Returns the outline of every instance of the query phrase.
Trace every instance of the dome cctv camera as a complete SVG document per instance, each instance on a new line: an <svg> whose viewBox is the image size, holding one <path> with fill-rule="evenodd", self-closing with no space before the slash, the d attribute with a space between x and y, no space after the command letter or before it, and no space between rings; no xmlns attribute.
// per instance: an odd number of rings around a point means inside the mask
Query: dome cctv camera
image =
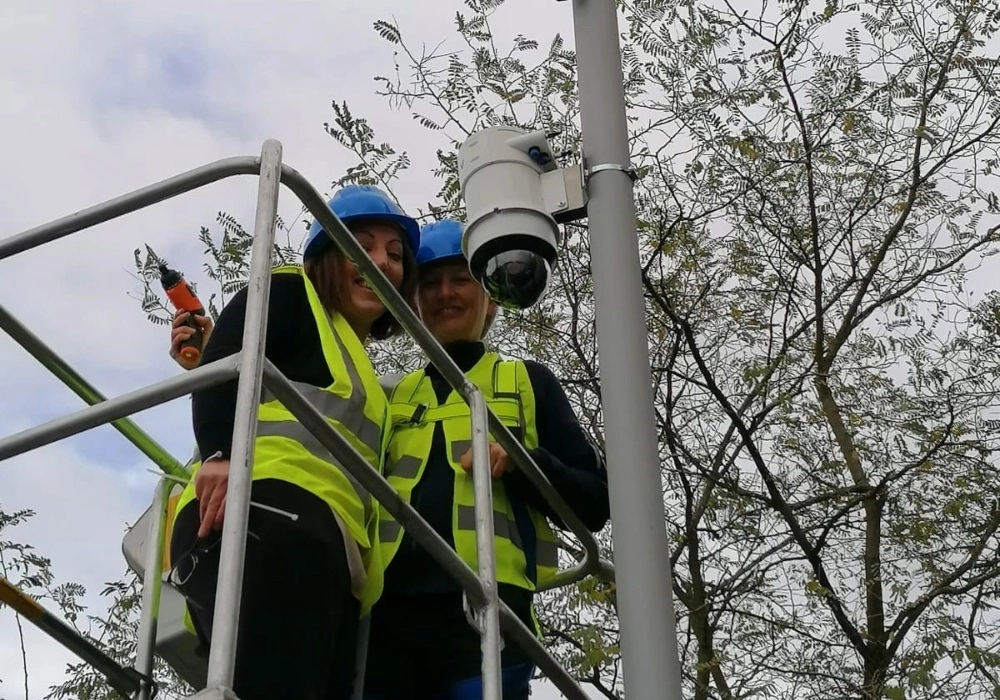
<svg viewBox="0 0 1000 700"><path fill-rule="evenodd" d="M509 250L499 253L486 261L481 274L481 282L491 298L503 308L521 310L533 306L542 296L548 284L551 270L548 261L537 253L526 250Z"/></svg>
<svg viewBox="0 0 1000 700"><path fill-rule="evenodd" d="M543 131L528 132L511 126L494 126L473 134L460 148L458 156L459 182L467 212L463 248L472 273L496 303L507 309L527 309L538 301L547 288L552 268L556 262L561 233L551 211L567 208L566 186ZM556 207L546 200L547 191L551 191L551 199L559 200ZM555 179L544 180L551 174Z"/></svg>

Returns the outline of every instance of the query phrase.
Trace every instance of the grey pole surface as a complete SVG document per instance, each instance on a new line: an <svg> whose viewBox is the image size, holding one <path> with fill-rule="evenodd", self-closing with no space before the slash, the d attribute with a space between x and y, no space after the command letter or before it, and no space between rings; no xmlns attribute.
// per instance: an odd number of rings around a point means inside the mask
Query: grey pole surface
<svg viewBox="0 0 1000 700"><path fill-rule="evenodd" d="M491 467L489 455L489 439L487 405L480 389L468 381L470 401L473 474L475 501L474 506L476 526L477 561L480 580L486 597L486 604L479 610L473 611L473 621L480 627L482 660L482 700L502 700L502 684L501 673L502 651L495 549L495 539Z"/></svg>
<svg viewBox="0 0 1000 700"><path fill-rule="evenodd" d="M150 513L154 516L149 527L140 611L141 615L137 638L136 657L136 669L147 679L153 679L154 660L162 584L162 574L168 498L172 483L166 477L161 477L157 484ZM143 681L135 700L151 700L154 694L154 689L148 681Z"/></svg>
<svg viewBox="0 0 1000 700"><path fill-rule="evenodd" d="M257 433L257 410L261 392L273 248L281 175L282 146L278 141L268 140L263 144L260 161L260 177L251 258L245 319L235 413L235 419L222 534L216 604L213 617L213 630L206 688L232 688L235 664L241 600L255 441Z"/></svg>
<svg viewBox="0 0 1000 700"><path fill-rule="evenodd" d="M573 0L574 23L584 155L588 172L588 211L597 334L606 438L618 607L626 697L634 700L680 700L682 695L668 543L666 534L649 357L632 182L615 0Z"/></svg>

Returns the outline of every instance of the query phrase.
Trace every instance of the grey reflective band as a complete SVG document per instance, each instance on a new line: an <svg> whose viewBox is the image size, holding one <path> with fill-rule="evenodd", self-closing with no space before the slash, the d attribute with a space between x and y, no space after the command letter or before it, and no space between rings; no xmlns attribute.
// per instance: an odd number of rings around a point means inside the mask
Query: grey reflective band
<svg viewBox="0 0 1000 700"><path fill-rule="evenodd" d="M405 373L393 373L382 375L379 379L379 383L385 392L387 397L391 396L392 392L405 375Z"/></svg>
<svg viewBox="0 0 1000 700"><path fill-rule="evenodd" d="M344 475L351 484L363 503L365 514L365 522L369 521L372 511L372 497L350 472L342 468L334 457L319 441L313 434L300 423L294 420L282 421L258 421L258 437L284 437L298 442L313 456L327 463Z"/></svg>
<svg viewBox="0 0 1000 700"><path fill-rule="evenodd" d="M357 370L352 357L344 345L336 329L330 316L326 316L326 319L347 371L349 379L353 389L352 396L356 394L361 396L363 400L366 395L365 389Z"/></svg>
<svg viewBox="0 0 1000 700"><path fill-rule="evenodd" d="M524 550L516 523L503 512L493 510L495 536L510 540L512 544L523 552ZM538 565L553 568L558 567L558 545L554 542L536 538L536 560ZM458 529L473 532L475 531L475 507L459 505L457 514L458 522Z"/></svg>
<svg viewBox="0 0 1000 700"><path fill-rule="evenodd" d="M316 409L326 417L339 422L360 441L377 454L381 447L381 426L369 418L365 413L365 395L363 389L354 391L350 398L345 398L325 389L301 382L291 382ZM261 403L277 400L270 391L262 386Z"/></svg>
<svg viewBox="0 0 1000 700"><path fill-rule="evenodd" d="M334 327L331 319L327 316L327 322L344 364L351 386L351 394L349 398L342 397L327 389L296 381L291 382L324 416L339 422L360 441L378 455L381 449L382 425L370 419L365 413L367 394L352 357L347 350ZM273 394L262 386L261 403L275 400Z"/></svg>
<svg viewBox="0 0 1000 700"><path fill-rule="evenodd" d="M510 540L519 550L524 548L515 522L509 518L504 512L494 510L493 515L495 536ZM459 530L476 531L475 507L471 506L459 505L457 509L457 526Z"/></svg>
<svg viewBox="0 0 1000 700"><path fill-rule="evenodd" d="M394 520L381 520L379 523L379 541L382 543L392 543L397 540L402 530L400 523Z"/></svg>
<svg viewBox="0 0 1000 700"><path fill-rule="evenodd" d="M461 456L471 449L471 440L461 440L452 442L451 447L451 458L453 462L457 463L461 461Z"/></svg>
<svg viewBox="0 0 1000 700"><path fill-rule="evenodd" d="M406 479L414 479L418 477L422 464L422 460L416 457L408 455L404 455L388 468L386 475Z"/></svg>
<svg viewBox="0 0 1000 700"><path fill-rule="evenodd" d="M544 540L540 538L536 540L536 561L539 566L545 566L551 568L558 568L558 546L555 542Z"/></svg>

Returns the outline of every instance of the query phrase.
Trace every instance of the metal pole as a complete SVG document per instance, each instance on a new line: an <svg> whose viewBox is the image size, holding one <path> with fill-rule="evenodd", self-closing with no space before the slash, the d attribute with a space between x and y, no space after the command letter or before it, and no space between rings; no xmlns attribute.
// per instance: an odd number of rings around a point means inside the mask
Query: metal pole
<svg viewBox="0 0 1000 700"><path fill-rule="evenodd" d="M681 700L681 681L668 544L666 533L648 346L632 184L616 7L615 0L573 0L574 23L584 155L588 174L588 211L603 407L605 421L621 649L626 695L638 699Z"/></svg>
<svg viewBox="0 0 1000 700"><path fill-rule="evenodd" d="M212 362L185 373L96 404L59 418L0 439L0 461L4 460L147 409L196 391L232 379L237 373L238 357L230 356Z"/></svg>
<svg viewBox="0 0 1000 700"><path fill-rule="evenodd" d="M0 327L5 331L30 354L88 404L93 406L108 399L91 385L65 361L0 304ZM154 462L164 472L184 479L189 476L187 469L170 455L165 449L127 417L112 422L113 426L127 439Z"/></svg>
<svg viewBox="0 0 1000 700"><path fill-rule="evenodd" d="M358 630L357 651L355 661L355 673L353 686L351 700L363 700L364 696L364 686L367 664L367 659L370 636L371 622L371 613L360 620Z"/></svg>
<svg viewBox="0 0 1000 700"><path fill-rule="evenodd" d="M162 572L165 543L168 495L173 485L169 479L161 478L157 485L151 510L153 518L150 524L147 544L140 614L140 624L137 638L136 661L136 669L146 678L153 679L154 656L162 585ZM149 682L143 682L138 693L137 700L151 700L153 689Z"/></svg>
<svg viewBox="0 0 1000 700"><path fill-rule="evenodd" d="M104 676L114 690L127 699L140 688L143 679L135 669L125 668L67 624L49 612L28 595L17 588L4 577L0 575L0 603L11 607L14 612L21 615L53 639L78 656Z"/></svg>
<svg viewBox="0 0 1000 700"><path fill-rule="evenodd" d="M218 581L206 687L232 688L234 671L250 498L252 481L251 474L257 430L257 408L260 399L271 275L271 270L281 172L282 145L278 141L268 140L263 144L260 161L260 174L242 350L226 501L226 511L223 523Z"/></svg>
<svg viewBox="0 0 1000 700"><path fill-rule="evenodd" d="M256 174L259 168L256 157L238 156L215 161L161 181L15 235L0 240L0 260L162 201L222 179L237 175Z"/></svg>
<svg viewBox="0 0 1000 700"><path fill-rule="evenodd" d="M473 475L475 503L477 558L479 577L486 596L486 604L480 609L472 611L481 635L483 700L501 700L502 694L501 663L501 652L502 640L500 630L499 605L496 568L491 463L490 465L487 405L480 389L466 381L471 410Z"/></svg>

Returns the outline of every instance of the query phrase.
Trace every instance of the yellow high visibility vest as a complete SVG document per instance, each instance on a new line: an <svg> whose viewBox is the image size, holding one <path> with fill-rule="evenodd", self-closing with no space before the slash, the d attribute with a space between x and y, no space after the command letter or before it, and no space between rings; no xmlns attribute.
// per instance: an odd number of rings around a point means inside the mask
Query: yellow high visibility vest
<svg viewBox="0 0 1000 700"><path fill-rule="evenodd" d="M390 397L391 427L386 463L386 479L407 503L426 467L436 425L442 424L450 463L454 472L453 535L457 554L475 570L477 565L473 478L460 467L460 458L471 446L471 414L467 404L454 389L440 406L430 380L422 370L407 375L396 385ZM557 539L546 519L536 508L521 503L536 537L533 549L534 573L530 568L511 502L508 498L502 480L494 479L493 484L495 544L498 581L532 591L556 574L558 563ZM487 352L465 376L481 389L490 408L529 450L538 446L534 394L524 363L517 361L503 361L497 353ZM382 507L379 513L379 539L383 564L387 568L402 542L402 526Z"/></svg>
<svg viewBox="0 0 1000 700"><path fill-rule="evenodd" d="M267 389L262 387L251 479L278 479L300 486L325 501L340 518L361 549L368 580L361 595L362 615L366 613L382 593L383 570L375 540L378 513L374 500L364 487L336 461L312 434ZM387 398L362 343L340 313L328 314L303 269L298 266L283 266L273 269L272 274L298 274L302 276L320 336L323 353L334 383L324 388L301 382L291 382L340 432L376 471L381 471L387 441L388 405ZM175 506L178 513L195 499L194 479L201 462L192 465L192 478Z"/></svg>

